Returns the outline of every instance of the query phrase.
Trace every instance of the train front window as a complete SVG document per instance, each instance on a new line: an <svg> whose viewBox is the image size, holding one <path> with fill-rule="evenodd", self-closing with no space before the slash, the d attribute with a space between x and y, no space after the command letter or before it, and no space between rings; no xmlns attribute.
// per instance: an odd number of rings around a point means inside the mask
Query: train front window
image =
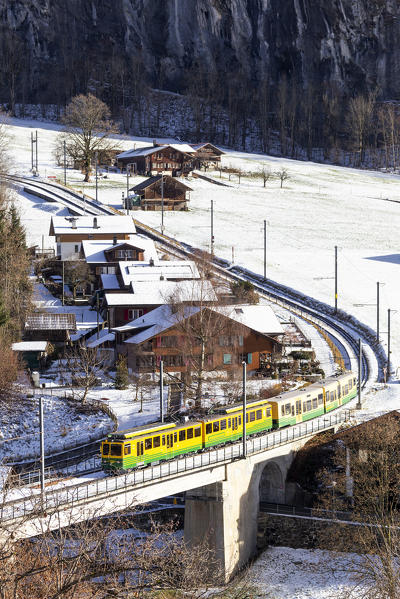
<svg viewBox="0 0 400 599"><path fill-rule="evenodd" d="M111 444L110 455L115 456L119 456L119 458L122 454L122 445L120 444L115 444L113 443Z"/></svg>
<svg viewBox="0 0 400 599"><path fill-rule="evenodd" d="M104 443L102 448L103 454L104 455L108 455L110 450L110 445L108 443Z"/></svg>

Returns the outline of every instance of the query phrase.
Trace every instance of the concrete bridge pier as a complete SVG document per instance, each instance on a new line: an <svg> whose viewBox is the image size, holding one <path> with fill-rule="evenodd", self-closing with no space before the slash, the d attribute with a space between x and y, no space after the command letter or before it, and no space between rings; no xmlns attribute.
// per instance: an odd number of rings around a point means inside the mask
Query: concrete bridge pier
<svg viewBox="0 0 400 599"><path fill-rule="evenodd" d="M222 578L227 581L254 556L256 551L258 518L260 497L265 501L285 503L285 485L286 475L292 461L292 453L266 460L258 461L260 455L226 464L225 469L225 480L186 492L185 511L185 541L190 545L205 543L214 554L220 568Z"/></svg>

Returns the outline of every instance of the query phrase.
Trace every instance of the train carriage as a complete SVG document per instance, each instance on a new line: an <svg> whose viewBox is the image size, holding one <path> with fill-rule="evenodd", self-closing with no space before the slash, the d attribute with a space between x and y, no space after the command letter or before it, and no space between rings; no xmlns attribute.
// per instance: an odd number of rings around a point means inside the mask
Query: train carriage
<svg viewBox="0 0 400 599"><path fill-rule="evenodd" d="M345 405L354 398L357 394L357 380L352 372L348 372L341 376L338 382L338 391L340 399L340 405Z"/></svg>
<svg viewBox="0 0 400 599"><path fill-rule="evenodd" d="M296 424L324 414L323 392L320 385L318 386L311 385L311 386L293 391L288 392L269 399L272 406L272 420L274 428L280 428Z"/></svg>
<svg viewBox="0 0 400 599"><path fill-rule="evenodd" d="M243 432L242 418L243 418L243 404L237 404L229 407L218 409L221 415L208 417L204 420L205 428L204 448L230 441L235 441L242 438ZM250 435L269 430L272 428L271 406L268 400L261 400L257 402L252 402L247 405L246 412L246 435Z"/></svg>

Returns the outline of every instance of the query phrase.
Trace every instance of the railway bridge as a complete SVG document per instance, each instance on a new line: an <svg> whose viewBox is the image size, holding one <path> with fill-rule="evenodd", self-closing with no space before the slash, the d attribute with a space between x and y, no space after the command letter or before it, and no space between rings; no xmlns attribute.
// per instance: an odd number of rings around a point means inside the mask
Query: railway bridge
<svg viewBox="0 0 400 599"><path fill-rule="evenodd" d="M107 476L103 474L85 481L64 481L47 485L42 495L39 488L32 489L28 495L25 489L19 496L5 497L0 509L1 527L15 538L27 538L82 521L116 512L181 492L187 492L185 506L185 540L193 545L206 541L215 554L227 580L256 553L257 523L260 502L292 503L294 490L285 480L295 454L311 437L331 429L335 430L351 416L348 408L288 428L248 439L246 443L246 456L242 441L202 453L189 455L119 476Z"/></svg>

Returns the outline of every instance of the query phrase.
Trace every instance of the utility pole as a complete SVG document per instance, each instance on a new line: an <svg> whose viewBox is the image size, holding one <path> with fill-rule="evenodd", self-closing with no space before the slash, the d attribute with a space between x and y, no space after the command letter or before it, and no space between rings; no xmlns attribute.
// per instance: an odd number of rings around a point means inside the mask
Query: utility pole
<svg viewBox="0 0 400 599"><path fill-rule="evenodd" d="M379 293L380 289L379 288L380 284L381 283L377 282L377 319L376 338L376 339L379 344L379 333L380 335L379 327L380 321L379 323L380 317L380 297Z"/></svg>
<svg viewBox="0 0 400 599"><path fill-rule="evenodd" d="M32 131L31 134L31 167L32 173L35 169L37 175L38 171L38 134L36 129L35 135L35 137ZM34 144L35 146L35 153L34 150Z"/></svg>
<svg viewBox="0 0 400 599"><path fill-rule="evenodd" d="M33 173L34 163L33 143L34 144L33 132L31 132L31 170Z"/></svg>
<svg viewBox="0 0 400 599"><path fill-rule="evenodd" d="M264 220L264 280L266 280L267 264L267 222L268 221Z"/></svg>
<svg viewBox="0 0 400 599"><path fill-rule="evenodd" d="M243 422L243 458L246 458L247 454L246 437L246 410L247 406L246 385L246 362L244 361L242 362L243 374L243 416L242 414Z"/></svg>
<svg viewBox="0 0 400 599"><path fill-rule="evenodd" d="M211 244L211 255L213 258L214 254L214 217L213 200L211 200Z"/></svg>
<svg viewBox="0 0 400 599"><path fill-rule="evenodd" d="M64 162L64 184L66 187L66 141L64 140L63 144Z"/></svg>
<svg viewBox="0 0 400 599"><path fill-rule="evenodd" d="M338 287L337 274L338 276L337 267L337 246L335 246L335 314L337 313L338 303Z"/></svg>
<svg viewBox="0 0 400 599"><path fill-rule="evenodd" d="M129 214L129 185L130 167L132 165L128 164L126 166L126 173L127 177L126 186L126 204L127 214Z"/></svg>
<svg viewBox="0 0 400 599"><path fill-rule="evenodd" d="M122 191L122 208L124 209L126 208L125 199L124 191Z"/></svg>
<svg viewBox="0 0 400 599"><path fill-rule="evenodd" d="M38 133L36 129L36 144L35 148L36 154L36 172L38 175Z"/></svg>
<svg viewBox="0 0 400 599"><path fill-rule="evenodd" d="M362 408L361 397L361 392L362 370L362 342L360 337L359 342L359 346L358 367L358 400L356 405L356 409L360 409Z"/></svg>
<svg viewBox="0 0 400 599"><path fill-rule="evenodd" d="M95 200L97 204L98 202L98 153L96 150L95 155Z"/></svg>
<svg viewBox="0 0 400 599"><path fill-rule="evenodd" d="M39 414L40 436L40 477L41 497L42 509L44 509L45 487L45 465L44 442L44 425L43 402L43 398L41 395L39 398Z"/></svg>
<svg viewBox="0 0 400 599"><path fill-rule="evenodd" d="M99 295L100 294L96 293L96 301L97 319L97 339L99 339Z"/></svg>
<svg viewBox="0 0 400 599"><path fill-rule="evenodd" d="M161 233L164 234L164 189L163 174L161 174Z"/></svg>
<svg viewBox="0 0 400 599"><path fill-rule="evenodd" d="M64 306L65 300L64 292L65 284L65 264L63 260L62 262L62 306Z"/></svg>
<svg viewBox="0 0 400 599"><path fill-rule="evenodd" d="M160 422L164 424L164 402L163 404L164 396L163 373L163 360L161 360L160 363L160 379L159 383L160 397Z"/></svg>
<svg viewBox="0 0 400 599"><path fill-rule="evenodd" d="M387 380L389 380L390 376L390 355L391 351L390 344L390 324L391 326L390 319L392 310L390 309L388 309L388 346L387 365Z"/></svg>

